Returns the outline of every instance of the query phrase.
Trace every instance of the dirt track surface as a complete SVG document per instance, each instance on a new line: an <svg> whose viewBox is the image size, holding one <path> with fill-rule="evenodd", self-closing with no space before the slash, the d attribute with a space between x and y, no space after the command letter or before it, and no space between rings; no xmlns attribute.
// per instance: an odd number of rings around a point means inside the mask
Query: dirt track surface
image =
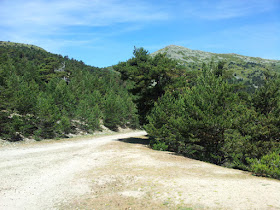
<svg viewBox="0 0 280 210"><path fill-rule="evenodd" d="M280 181L264 178L255 177L246 172L221 167L175 155L168 152L153 151L147 147L147 140L137 137L146 134L142 131L94 138L83 138L59 141L42 142L28 145L20 145L13 147L0 147L0 209L87 209L280 209Z"/></svg>

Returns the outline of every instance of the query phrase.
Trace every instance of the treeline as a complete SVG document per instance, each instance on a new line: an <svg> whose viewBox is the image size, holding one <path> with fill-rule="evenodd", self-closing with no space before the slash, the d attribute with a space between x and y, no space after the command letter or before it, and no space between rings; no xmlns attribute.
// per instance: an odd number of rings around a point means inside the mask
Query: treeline
<svg viewBox="0 0 280 210"><path fill-rule="evenodd" d="M133 82L134 86L130 90L137 98L136 102L143 126L151 138L151 147L155 149L173 151L189 157L229 167L252 171L257 174L280 178L280 143L279 139L280 133L280 78L264 72L263 86L253 92L247 88L245 84L235 79L230 72L224 68L224 63L204 65L202 69L190 72L181 67L163 55L149 56L148 52L141 48L134 51L134 57L126 62L120 64L114 68L121 72L123 79ZM143 107L143 103L148 105Z"/></svg>
<svg viewBox="0 0 280 210"><path fill-rule="evenodd" d="M0 138L12 141L20 140L24 137L31 137L39 140L45 138L63 137L70 133L74 133L80 130L91 132L100 129L102 124L115 131L120 127L129 127L134 128L138 127L138 120L136 107L132 100L132 96L127 90L128 82L123 82L120 77L119 73L86 65L82 62L49 53L41 49L36 49L15 44L11 45L0 46Z"/></svg>

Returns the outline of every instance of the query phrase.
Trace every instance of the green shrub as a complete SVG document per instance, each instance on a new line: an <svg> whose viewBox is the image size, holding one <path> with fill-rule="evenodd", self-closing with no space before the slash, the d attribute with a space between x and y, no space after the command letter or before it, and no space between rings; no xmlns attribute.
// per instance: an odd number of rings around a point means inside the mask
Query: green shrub
<svg viewBox="0 0 280 210"><path fill-rule="evenodd" d="M251 167L251 171L255 173L257 175L266 176L275 178L280 179L280 151L276 152L270 153L269 154L262 156L259 160L257 159L250 160L251 164L250 169Z"/></svg>
<svg viewBox="0 0 280 210"><path fill-rule="evenodd" d="M167 151L168 149L168 145L164 144L166 143L158 140L153 140L155 141L152 141L151 145L152 149L157 150L163 151Z"/></svg>
<svg viewBox="0 0 280 210"><path fill-rule="evenodd" d="M70 117L65 116L67 115L62 115L61 119L56 123L56 129L58 133L63 135L66 134L70 133L71 129L71 122L69 118Z"/></svg>

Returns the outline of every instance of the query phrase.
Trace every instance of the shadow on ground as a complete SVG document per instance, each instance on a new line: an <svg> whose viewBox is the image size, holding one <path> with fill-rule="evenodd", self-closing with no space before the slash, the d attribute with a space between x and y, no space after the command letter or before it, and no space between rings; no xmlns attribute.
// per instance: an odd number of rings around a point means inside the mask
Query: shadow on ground
<svg viewBox="0 0 280 210"><path fill-rule="evenodd" d="M133 138L118 139L118 141L125 142L125 143L138 144L145 145L149 145L150 141L150 139L146 136L144 136L139 138L131 137Z"/></svg>

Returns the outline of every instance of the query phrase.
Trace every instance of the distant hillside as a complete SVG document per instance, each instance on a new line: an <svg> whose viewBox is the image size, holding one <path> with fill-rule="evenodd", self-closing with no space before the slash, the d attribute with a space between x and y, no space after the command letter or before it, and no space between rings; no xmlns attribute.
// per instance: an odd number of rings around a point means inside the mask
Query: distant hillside
<svg viewBox="0 0 280 210"><path fill-rule="evenodd" d="M21 75L28 69L34 68L36 72L42 80L47 82L54 78L63 78L68 80L70 76L76 69L92 71L102 74L108 73L107 69L101 69L97 67L86 65L81 61L73 59L69 59L68 56L64 56L56 54L51 53L40 47L34 45L28 44L0 41L0 66L5 64L9 61Z"/></svg>
<svg viewBox="0 0 280 210"><path fill-rule="evenodd" d="M252 81L255 83L263 76L263 72L266 70L273 72L280 73L280 60L276 60L262 59L263 58L245 56L232 53L228 54L220 54L208 52L197 50L193 50L180 46L170 45L151 54L153 56L159 53L166 53L167 57L177 60L179 65L180 64L184 66L190 70L200 70L203 63L210 63L212 60L215 64L220 61L224 61L226 63L225 66L227 69L232 71L234 76L238 79L248 81Z"/></svg>
<svg viewBox="0 0 280 210"><path fill-rule="evenodd" d="M280 68L280 61L278 60L262 59L263 58L245 56L232 53L228 54L220 54L202 51L198 50L194 50L180 46L172 45L170 45L153 53L151 54L166 53L167 53L167 56L174 59L182 61L182 63L206 62L206 63L211 61L212 59L214 62L223 61L221 60L236 62L249 62L259 64L273 64L278 63L278 64Z"/></svg>
<svg viewBox="0 0 280 210"><path fill-rule="evenodd" d="M24 47L32 49L40 50L47 51L42 48L34 45L28 44L18 43L7 41L9 42L5 41L0 41L0 46L3 47Z"/></svg>

